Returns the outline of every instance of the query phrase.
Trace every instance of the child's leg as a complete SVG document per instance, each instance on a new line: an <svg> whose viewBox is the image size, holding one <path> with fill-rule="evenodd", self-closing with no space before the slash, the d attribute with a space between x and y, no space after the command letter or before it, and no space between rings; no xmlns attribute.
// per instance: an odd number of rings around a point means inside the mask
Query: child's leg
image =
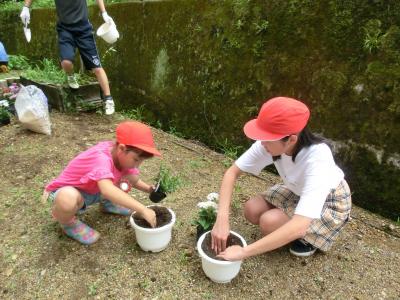
<svg viewBox="0 0 400 300"><path fill-rule="evenodd" d="M62 224L68 224L74 217L79 209L83 207L84 203L83 197L79 191L73 187L63 187L58 190L56 197L53 204L52 213L53 217Z"/></svg>
<svg viewBox="0 0 400 300"><path fill-rule="evenodd" d="M125 216L129 216L133 213L132 212L130 209L117 205L106 199L102 199L100 203L100 207L103 212L113 214L121 215Z"/></svg>
<svg viewBox="0 0 400 300"><path fill-rule="evenodd" d="M274 206L264 200L264 198L260 195L258 195L252 198L251 198L245 203L244 208L244 215L246 219L250 222L255 225L259 225L261 215L262 215L267 211L274 208Z"/></svg>
<svg viewBox="0 0 400 300"><path fill-rule="evenodd" d="M262 214L260 218L259 225L261 232L265 235L266 235L274 231L283 225L291 219L279 208L275 208L270 210L269 210Z"/></svg>
<svg viewBox="0 0 400 300"><path fill-rule="evenodd" d="M295 208L298 202L299 197L292 192L285 186L282 184L275 185L265 192L261 193L260 198L271 208L265 211L260 215L258 224L262 233L266 235L274 231L283 225L290 220L291 216L293 216Z"/></svg>
<svg viewBox="0 0 400 300"><path fill-rule="evenodd" d="M81 193L73 187L63 187L57 191L56 198L55 196L52 212L54 218L60 223L61 227L66 234L68 236L78 241L83 244L89 245L97 241L100 235L99 233L81 221L76 219L75 215L84 205L84 200Z"/></svg>

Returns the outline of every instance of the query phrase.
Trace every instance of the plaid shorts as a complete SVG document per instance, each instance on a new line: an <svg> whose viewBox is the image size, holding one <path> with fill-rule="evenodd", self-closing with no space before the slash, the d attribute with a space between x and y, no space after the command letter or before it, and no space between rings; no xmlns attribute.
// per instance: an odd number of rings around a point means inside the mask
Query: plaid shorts
<svg viewBox="0 0 400 300"><path fill-rule="evenodd" d="M334 241L349 219L351 208L351 193L348 185L346 181L342 180L338 187L330 192L327 198L321 213L321 218L313 220L306 234L303 238L305 240L322 251L326 251L330 249ZM289 217L293 216L300 197L295 194L282 184L277 184L261 195L267 202L284 211Z"/></svg>

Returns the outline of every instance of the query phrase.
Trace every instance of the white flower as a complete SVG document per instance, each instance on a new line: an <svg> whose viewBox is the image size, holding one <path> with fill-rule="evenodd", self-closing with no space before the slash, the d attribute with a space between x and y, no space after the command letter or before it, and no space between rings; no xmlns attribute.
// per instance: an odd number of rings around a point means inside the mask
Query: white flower
<svg viewBox="0 0 400 300"><path fill-rule="evenodd" d="M213 192L207 195L207 200L210 201L217 201L219 197L219 194L215 192Z"/></svg>
<svg viewBox="0 0 400 300"><path fill-rule="evenodd" d="M211 201L206 201L204 202L200 202L196 205L200 208L204 208L213 207L216 211L218 207L218 206L215 202Z"/></svg>

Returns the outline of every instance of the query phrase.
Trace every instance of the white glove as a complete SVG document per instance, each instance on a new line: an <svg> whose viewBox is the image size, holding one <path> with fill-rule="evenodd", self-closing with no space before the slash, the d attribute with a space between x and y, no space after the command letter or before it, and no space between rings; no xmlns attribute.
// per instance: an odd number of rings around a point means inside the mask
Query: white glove
<svg viewBox="0 0 400 300"><path fill-rule="evenodd" d="M114 24L114 22L112 18L110 17L106 11L105 10L102 14L103 19L105 23Z"/></svg>
<svg viewBox="0 0 400 300"><path fill-rule="evenodd" d="M20 17L22 21L23 24L26 25L30 23L30 12L28 7L24 6L21 12Z"/></svg>

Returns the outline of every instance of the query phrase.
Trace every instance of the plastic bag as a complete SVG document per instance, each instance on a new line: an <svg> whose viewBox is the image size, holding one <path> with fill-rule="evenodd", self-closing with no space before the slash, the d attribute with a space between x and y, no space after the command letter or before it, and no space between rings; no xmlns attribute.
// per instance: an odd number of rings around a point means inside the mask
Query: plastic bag
<svg viewBox="0 0 400 300"><path fill-rule="evenodd" d="M47 99L42 90L37 87L33 85L25 86L21 86L21 88L17 95L15 103L15 108L17 112L18 118L24 127L31 130L35 132L51 135L51 124L49 114Z"/></svg>

